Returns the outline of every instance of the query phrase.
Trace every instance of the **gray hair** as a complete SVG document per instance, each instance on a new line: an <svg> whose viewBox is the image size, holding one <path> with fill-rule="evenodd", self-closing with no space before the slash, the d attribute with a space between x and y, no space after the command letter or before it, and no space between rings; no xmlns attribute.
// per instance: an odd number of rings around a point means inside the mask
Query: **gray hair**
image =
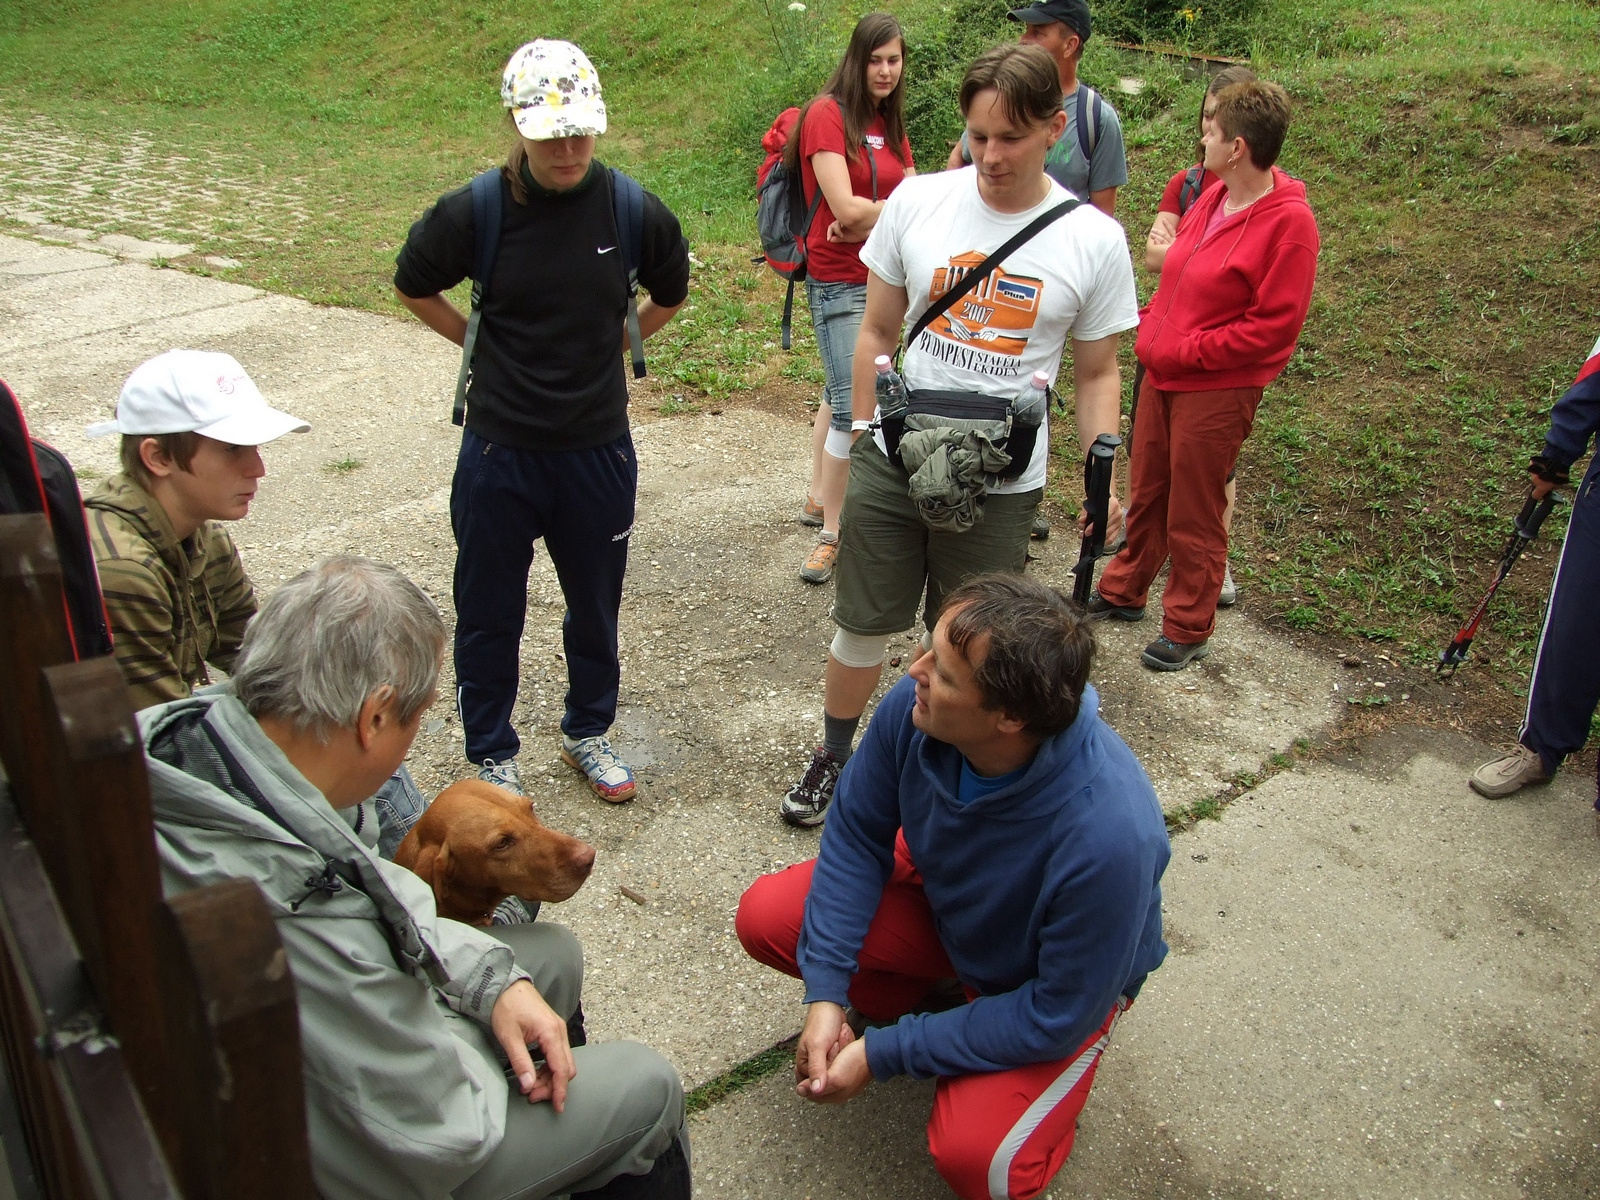
<svg viewBox="0 0 1600 1200"><path fill-rule="evenodd" d="M437 683L441 654L448 634L435 603L395 567L361 556L335 556L324 560L279 586L248 626L232 679L232 690L253 716L287 720L298 730L324 736L332 729L354 727L366 700L385 685L394 689L399 719L409 721L427 703Z"/></svg>

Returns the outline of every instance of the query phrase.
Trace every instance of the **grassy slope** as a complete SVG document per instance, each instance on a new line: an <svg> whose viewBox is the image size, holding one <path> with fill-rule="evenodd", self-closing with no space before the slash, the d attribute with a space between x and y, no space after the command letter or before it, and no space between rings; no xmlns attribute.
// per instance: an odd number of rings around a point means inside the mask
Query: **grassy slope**
<svg viewBox="0 0 1600 1200"><path fill-rule="evenodd" d="M1420 656L1439 646L1482 584L1515 505L1519 460L1535 447L1546 414L1597 332L1600 162L1600 9L1532 0L1489 8L1464 0L1393 4L1267 0L1251 53L1295 94L1299 111L1283 163L1307 180L1325 238L1317 300L1295 364L1268 396L1240 468L1245 499L1236 535L1242 579L1290 627L1397 640ZM196 0L151 8L124 0L39 6L0 0L0 60L8 103L47 115L118 152L101 111L176 148L223 144L243 151L264 177L296 179L311 203L292 244L241 246L223 234L200 250L237 254L249 281L319 300L385 308L392 251L424 202L500 154L508 136L493 91L503 58L531 31L524 7L493 0L462 13L402 0ZM776 353L772 277L748 265L750 121L736 118L748 71L771 56L762 14L753 2L553 0L542 7L539 32L579 39L601 67L615 124L602 155L639 173L681 213L702 261L693 307L652 351L669 409L788 376L806 384L817 378L815 355ZM1121 74L1149 80L1143 96L1123 99L1133 179L1118 205L1137 249L1166 175L1189 161L1199 86L1165 67L1093 42L1084 73L1108 92ZM1547 570L1523 569L1479 649L1508 685L1524 670ZM940 0L894 4L914 33ZM1060 449L1063 481L1072 477L1070 444Z"/></svg>

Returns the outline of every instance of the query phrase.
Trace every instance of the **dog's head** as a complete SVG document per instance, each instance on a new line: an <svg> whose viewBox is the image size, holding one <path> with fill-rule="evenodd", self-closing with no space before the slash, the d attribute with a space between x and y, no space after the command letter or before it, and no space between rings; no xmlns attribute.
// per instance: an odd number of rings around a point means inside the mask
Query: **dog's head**
<svg viewBox="0 0 1600 1200"><path fill-rule="evenodd" d="M486 925L495 906L509 894L528 900L559 902L570 898L589 877L596 851L582 841L542 825L527 800L484 781L472 779L452 784L436 797L398 848L394 862L413 871L433 888L439 915Z"/></svg>

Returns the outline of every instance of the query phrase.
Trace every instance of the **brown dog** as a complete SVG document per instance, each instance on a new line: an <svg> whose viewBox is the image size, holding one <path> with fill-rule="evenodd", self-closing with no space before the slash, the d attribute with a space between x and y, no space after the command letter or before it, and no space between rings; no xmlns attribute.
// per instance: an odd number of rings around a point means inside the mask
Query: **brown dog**
<svg viewBox="0 0 1600 1200"><path fill-rule="evenodd" d="M530 901L563 901L574 895L590 875L595 856L594 849L582 841L542 825L528 801L482 780L470 779L449 786L438 795L398 847L393 861L412 871L432 887L439 915L486 927L496 907L511 894Z"/></svg>

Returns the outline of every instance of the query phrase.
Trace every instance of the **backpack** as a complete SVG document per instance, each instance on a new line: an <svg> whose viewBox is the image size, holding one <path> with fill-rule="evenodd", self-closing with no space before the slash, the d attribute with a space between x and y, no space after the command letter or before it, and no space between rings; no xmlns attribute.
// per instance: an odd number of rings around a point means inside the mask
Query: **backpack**
<svg viewBox="0 0 1600 1200"><path fill-rule="evenodd" d="M1185 173L1178 197L1178 214L1180 218L1185 214L1202 193L1205 169L1202 163L1189 168Z"/></svg>
<svg viewBox="0 0 1600 1200"><path fill-rule="evenodd" d="M68 461L58 450L30 436L19 402L4 382L0 380L0 514L44 513L49 521L56 544L63 585L63 600L74 657L77 661L112 653L112 643L77 479Z"/></svg>
<svg viewBox="0 0 1600 1200"><path fill-rule="evenodd" d="M472 272L471 310L463 343L463 354L455 395L451 421L458 426L464 425L467 392L471 381L471 367L478 335L482 303L496 260L502 223L501 167L493 168L474 177L470 184L474 223L474 266ZM644 190L636 180L613 167L606 170L628 296L626 323L634 378L642 378L647 374L637 307L638 273L642 252L644 209Z"/></svg>
<svg viewBox="0 0 1600 1200"><path fill-rule="evenodd" d="M761 141L767 156L757 171L757 226L763 253L751 262L764 262L788 283L781 321L781 346L786 350L791 348L792 311L795 286L806 279L806 239L824 196L820 184L809 206L804 199L803 172L790 173L783 154L801 119L802 109L793 106L780 113ZM879 199L876 165L871 148L863 145L871 174L873 201Z"/></svg>

